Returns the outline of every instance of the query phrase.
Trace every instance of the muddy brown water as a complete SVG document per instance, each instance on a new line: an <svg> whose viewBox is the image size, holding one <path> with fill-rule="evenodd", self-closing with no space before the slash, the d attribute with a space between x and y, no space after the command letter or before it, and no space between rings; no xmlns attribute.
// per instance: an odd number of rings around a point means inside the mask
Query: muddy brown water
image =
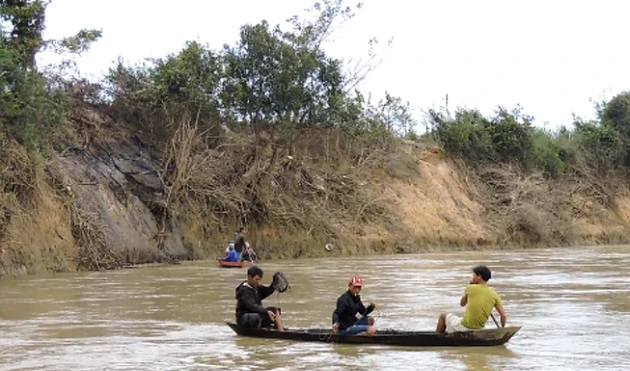
<svg viewBox="0 0 630 371"><path fill-rule="evenodd" d="M376 312L378 328L433 330L439 311L463 312L458 302L473 265L484 262L495 272L491 284L503 298L509 325L522 325L521 331L505 346L486 348L432 348L422 349L382 346L361 346L264 340L238 337L223 322L233 318L235 286L245 277L245 269L222 269L207 261L166 267L148 266L128 270L27 277L0 283L0 370L434 370L626 370L630 368L630 310L629 287L630 246L608 246L503 252L475 252L260 262L266 273L263 281L268 284L274 271L282 270L291 282L292 291L266 299L266 304L281 305L287 327L330 326L330 316L337 296L343 292L348 279L353 274L362 274L367 282L362 297L377 302L381 310Z"/></svg>

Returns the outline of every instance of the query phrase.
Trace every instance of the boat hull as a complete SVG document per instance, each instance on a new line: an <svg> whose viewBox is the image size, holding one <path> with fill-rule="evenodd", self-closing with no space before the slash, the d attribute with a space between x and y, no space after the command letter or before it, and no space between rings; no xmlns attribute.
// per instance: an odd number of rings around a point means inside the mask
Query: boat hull
<svg viewBox="0 0 630 371"><path fill-rule="evenodd" d="M238 335L242 336L273 339L279 339L299 341L351 344L363 344L420 347L500 346L506 343L520 330L520 326L462 332L446 334L442 334L430 331L417 332L385 330L378 331L374 337L350 335L334 335L330 329L286 329L282 332L269 329L250 328L239 326L231 322L225 322Z"/></svg>
<svg viewBox="0 0 630 371"><path fill-rule="evenodd" d="M235 268L248 267L252 265L251 262L247 261L230 262L226 262L219 259L218 260L218 261L221 267L228 268Z"/></svg>

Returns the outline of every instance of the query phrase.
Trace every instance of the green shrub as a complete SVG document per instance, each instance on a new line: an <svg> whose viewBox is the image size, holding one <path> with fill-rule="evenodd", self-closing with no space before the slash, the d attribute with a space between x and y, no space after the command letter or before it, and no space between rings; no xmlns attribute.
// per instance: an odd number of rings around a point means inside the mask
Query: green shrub
<svg viewBox="0 0 630 371"><path fill-rule="evenodd" d="M623 165L626 154L623 137L620 133L609 126L604 126L594 123L584 123L576 122L575 127L576 139L582 155L590 168L603 175L610 170L616 169Z"/></svg>
<svg viewBox="0 0 630 371"><path fill-rule="evenodd" d="M454 120L445 118L443 114L438 113L433 110L429 111L430 121L434 129L438 141L448 153L452 154L467 160L474 162L491 160L494 156L494 151L491 137L487 129L489 123L479 111L460 109L456 111Z"/></svg>
<svg viewBox="0 0 630 371"><path fill-rule="evenodd" d="M541 170L546 176L555 178L564 173L567 167L567 158L561 154L569 152L561 147L559 138L554 136L553 133L540 129L536 129L532 135L532 156L529 165L529 169L536 170Z"/></svg>
<svg viewBox="0 0 630 371"><path fill-rule="evenodd" d="M490 120L486 126L486 130L492 143L493 152L497 155L497 159L502 162L518 164L525 167L529 156L533 149L532 140L532 126L528 117L521 117L517 109L511 113L500 107L494 117ZM518 121L522 118L522 122Z"/></svg>
<svg viewBox="0 0 630 371"><path fill-rule="evenodd" d="M36 54L45 46L55 47L59 51L69 51L74 54L87 50L91 42L100 38L100 31L92 30L81 30L76 36L59 40L43 40L42 33L44 28L45 12L48 2L35 0L33 1L0 1L0 83L0 136L13 138L33 149L37 148L46 141L52 129L61 122L67 104L65 91L38 71L35 61Z"/></svg>

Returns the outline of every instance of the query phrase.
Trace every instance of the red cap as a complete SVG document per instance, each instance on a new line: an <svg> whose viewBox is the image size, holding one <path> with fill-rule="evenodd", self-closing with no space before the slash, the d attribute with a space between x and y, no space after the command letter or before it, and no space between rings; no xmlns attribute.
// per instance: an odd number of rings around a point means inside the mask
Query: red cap
<svg viewBox="0 0 630 371"><path fill-rule="evenodd" d="M357 276L352 276L349 281L349 285L354 286L363 286L363 280L361 277Z"/></svg>

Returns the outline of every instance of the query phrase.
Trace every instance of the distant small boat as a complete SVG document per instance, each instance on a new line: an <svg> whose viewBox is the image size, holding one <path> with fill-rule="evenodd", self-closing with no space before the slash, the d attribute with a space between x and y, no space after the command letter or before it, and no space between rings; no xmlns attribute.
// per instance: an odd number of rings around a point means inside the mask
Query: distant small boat
<svg viewBox="0 0 630 371"><path fill-rule="evenodd" d="M282 332L263 328L243 327L231 322L225 322L238 335L250 337L279 339L312 342L320 342L354 344L365 344L419 347L498 346L506 343L520 330L520 326L487 329L443 334L432 331L410 331L378 330L374 337L350 335L334 335L330 329L286 329Z"/></svg>
<svg viewBox="0 0 630 371"><path fill-rule="evenodd" d="M251 266L253 264L249 261L245 261L229 262L223 261L220 259L218 259L220 266L227 268L238 268Z"/></svg>

